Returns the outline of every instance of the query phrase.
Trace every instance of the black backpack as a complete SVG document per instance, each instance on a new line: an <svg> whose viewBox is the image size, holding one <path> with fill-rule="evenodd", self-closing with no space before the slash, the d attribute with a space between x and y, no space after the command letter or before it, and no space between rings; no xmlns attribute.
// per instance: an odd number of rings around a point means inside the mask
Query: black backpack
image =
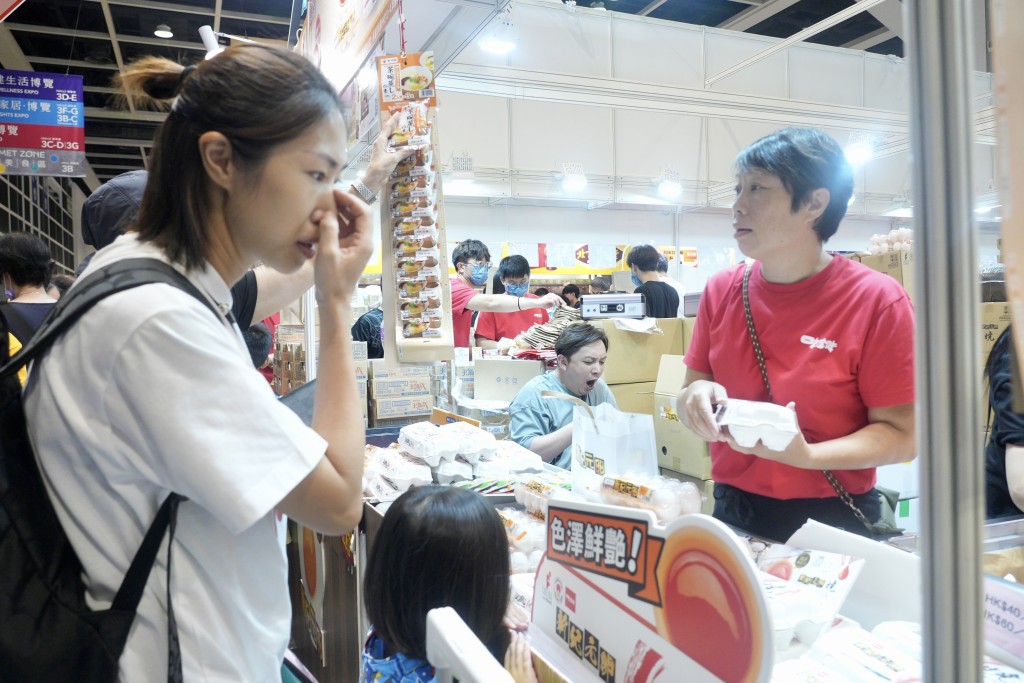
<svg viewBox="0 0 1024 683"><path fill-rule="evenodd" d="M149 575L165 533L170 532L167 563L169 576L175 520L181 496L173 492L165 499L134 558L109 610L94 611L86 605L81 565L60 524L45 487L27 432L17 369L41 358L57 338L99 300L116 292L151 283L168 283L196 297L217 314L216 310L188 280L170 266L153 258L123 260L92 273L60 299L31 340L12 358L8 359L7 324L0 312L0 526L0 683L116 682L120 658ZM181 681L181 659L168 584L169 681Z"/></svg>

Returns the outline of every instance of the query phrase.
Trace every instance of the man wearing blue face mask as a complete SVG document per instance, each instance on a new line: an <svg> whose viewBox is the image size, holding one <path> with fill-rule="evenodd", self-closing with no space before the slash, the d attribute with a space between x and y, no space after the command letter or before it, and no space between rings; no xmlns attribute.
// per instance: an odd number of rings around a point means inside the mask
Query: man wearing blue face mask
<svg viewBox="0 0 1024 683"><path fill-rule="evenodd" d="M503 338L512 339L535 324L542 324L548 322L548 313L543 309L527 309L510 313L481 312L478 317L475 336L477 346L484 349L498 348L497 342ZM528 292L530 277L530 266L526 258L520 255L513 255L503 258L499 264L495 292L499 293L498 285L510 296L536 300L538 297Z"/></svg>
<svg viewBox="0 0 1024 683"><path fill-rule="evenodd" d="M562 305L562 300L557 294L549 294L539 298L516 297L505 294L482 294L475 289L484 285L488 277L490 265L490 252L481 241L471 239L461 242L453 252L452 258L457 277L451 280L451 294L453 325L456 347L469 347L472 311L496 313L509 313L539 308L550 309Z"/></svg>
<svg viewBox="0 0 1024 683"><path fill-rule="evenodd" d="M639 293L643 295L645 303L646 316L657 318L672 318L677 317L680 303L677 291L671 286L659 280L658 268L661 257L660 253L652 245L640 245L632 248L627 257L627 264L631 267L633 284L637 286L633 293Z"/></svg>

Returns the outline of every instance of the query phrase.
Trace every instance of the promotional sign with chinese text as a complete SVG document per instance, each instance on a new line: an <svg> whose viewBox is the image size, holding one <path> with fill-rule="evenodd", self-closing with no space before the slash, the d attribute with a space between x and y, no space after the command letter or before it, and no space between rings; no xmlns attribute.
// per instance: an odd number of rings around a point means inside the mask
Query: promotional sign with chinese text
<svg viewBox="0 0 1024 683"><path fill-rule="evenodd" d="M532 646L545 658L556 663L559 657L579 660L599 680L609 683L653 683L719 681L750 683L770 681L773 662L772 625L748 550L724 524L703 515L687 515L664 527L656 525L651 512L604 505L562 502L549 505L547 553L537 572L533 604Z"/></svg>
<svg viewBox="0 0 1024 683"><path fill-rule="evenodd" d="M81 76L6 70L0 70L0 174L85 177L85 147L83 89L83 80Z"/></svg>

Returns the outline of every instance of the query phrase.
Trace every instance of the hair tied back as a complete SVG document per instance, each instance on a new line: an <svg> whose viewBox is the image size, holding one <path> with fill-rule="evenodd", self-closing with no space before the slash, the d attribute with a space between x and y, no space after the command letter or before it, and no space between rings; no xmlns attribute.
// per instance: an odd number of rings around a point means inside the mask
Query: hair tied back
<svg viewBox="0 0 1024 683"><path fill-rule="evenodd" d="M176 91L179 93L187 79L197 70L197 66L193 64L185 67L180 71L179 82Z"/></svg>

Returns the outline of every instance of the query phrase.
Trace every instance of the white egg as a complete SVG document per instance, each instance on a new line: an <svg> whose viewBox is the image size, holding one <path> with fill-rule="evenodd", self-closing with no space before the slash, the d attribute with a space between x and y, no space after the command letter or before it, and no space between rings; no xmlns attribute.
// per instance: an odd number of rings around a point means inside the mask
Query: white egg
<svg viewBox="0 0 1024 683"><path fill-rule="evenodd" d="M528 557L528 567L530 572L536 572L543 555L543 551L538 549L531 552Z"/></svg>
<svg viewBox="0 0 1024 683"><path fill-rule="evenodd" d="M692 482L685 482L681 494L681 506L683 514L692 514L701 512L702 501L702 497L698 488Z"/></svg>
<svg viewBox="0 0 1024 683"><path fill-rule="evenodd" d="M881 253L881 245L877 243L872 243L869 248L869 254L876 255Z"/></svg>
<svg viewBox="0 0 1024 683"><path fill-rule="evenodd" d="M528 557L525 553L518 551L513 551L510 555L510 567L511 573L522 573L528 571L529 563Z"/></svg>
<svg viewBox="0 0 1024 683"><path fill-rule="evenodd" d="M879 245L879 253L881 254L885 254L889 252L890 250L890 245L886 242L884 242Z"/></svg>

